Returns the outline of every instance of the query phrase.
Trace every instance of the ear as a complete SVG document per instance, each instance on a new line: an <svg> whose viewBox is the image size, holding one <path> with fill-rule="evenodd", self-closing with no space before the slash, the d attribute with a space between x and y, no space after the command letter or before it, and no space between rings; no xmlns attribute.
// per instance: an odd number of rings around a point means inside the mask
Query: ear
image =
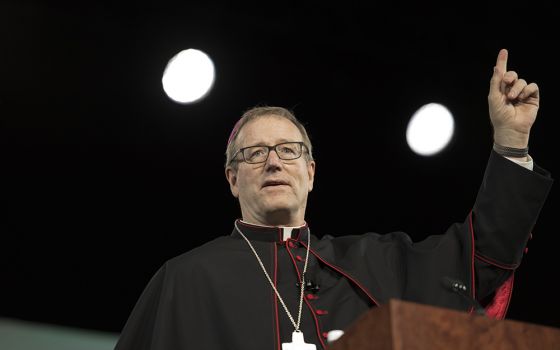
<svg viewBox="0 0 560 350"><path fill-rule="evenodd" d="M238 198L239 192L239 190L237 184L237 171L231 167L229 165L225 170L225 174L226 178L230 185L230 189L234 197Z"/></svg>
<svg viewBox="0 0 560 350"><path fill-rule="evenodd" d="M308 187L308 192L311 192L313 188L315 171L316 164L315 161L312 160L307 163L307 168L309 184Z"/></svg>

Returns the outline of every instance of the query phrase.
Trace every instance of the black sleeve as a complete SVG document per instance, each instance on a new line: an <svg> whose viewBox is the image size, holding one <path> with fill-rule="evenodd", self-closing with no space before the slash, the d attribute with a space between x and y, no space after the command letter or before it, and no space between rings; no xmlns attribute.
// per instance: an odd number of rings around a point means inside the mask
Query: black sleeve
<svg viewBox="0 0 560 350"><path fill-rule="evenodd" d="M525 247L553 182L548 172L535 164L533 172L503 157L492 151L472 212L472 221L475 244L475 258L477 298L482 299L489 295L504 282L519 265L522 259Z"/></svg>
<svg viewBox="0 0 560 350"><path fill-rule="evenodd" d="M492 151L472 210L463 223L455 223L442 235L432 235L420 242L412 243L402 242L402 251L395 254L401 257L395 260L403 267L403 297L409 300L437 305L464 309L470 305L443 286L442 279L446 277L460 280L468 286L468 294L480 300L492 295L513 273L520 264L526 244L553 182L549 173L537 166L533 172L507 159Z"/></svg>

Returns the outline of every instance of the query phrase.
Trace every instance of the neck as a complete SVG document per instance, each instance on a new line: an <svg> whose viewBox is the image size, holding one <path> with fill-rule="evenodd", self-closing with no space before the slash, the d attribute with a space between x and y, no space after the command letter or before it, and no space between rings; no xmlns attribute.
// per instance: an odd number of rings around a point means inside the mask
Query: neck
<svg viewBox="0 0 560 350"><path fill-rule="evenodd" d="M306 224L304 220L298 221L293 221L288 222L284 221L258 221L243 217L242 220L245 224L246 223L258 226L277 227L300 227L305 225Z"/></svg>
<svg viewBox="0 0 560 350"><path fill-rule="evenodd" d="M303 217L287 215L285 213L277 212L269 213L265 216L261 217L257 217L245 215L243 215L243 220L244 222L256 225L278 227L298 227L304 225L305 221Z"/></svg>

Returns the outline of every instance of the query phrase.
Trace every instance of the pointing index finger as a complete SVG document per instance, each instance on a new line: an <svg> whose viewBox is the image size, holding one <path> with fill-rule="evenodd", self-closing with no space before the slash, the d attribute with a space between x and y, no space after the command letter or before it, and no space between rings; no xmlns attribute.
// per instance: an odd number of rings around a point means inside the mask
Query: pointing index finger
<svg viewBox="0 0 560 350"><path fill-rule="evenodd" d="M499 52L496 63L496 67L498 71L502 74L506 73L507 69L507 65L508 53L507 49L501 49Z"/></svg>

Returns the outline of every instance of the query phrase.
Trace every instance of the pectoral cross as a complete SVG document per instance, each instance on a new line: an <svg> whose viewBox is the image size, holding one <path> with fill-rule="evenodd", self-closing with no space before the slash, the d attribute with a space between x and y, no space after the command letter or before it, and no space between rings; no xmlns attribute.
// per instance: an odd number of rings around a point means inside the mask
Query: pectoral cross
<svg viewBox="0 0 560 350"><path fill-rule="evenodd" d="M316 345L312 344L305 343L304 340L303 333L301 332L294 331L292 334L292 342L290 343L282 343L282 350L316 350Z"/></svg>

